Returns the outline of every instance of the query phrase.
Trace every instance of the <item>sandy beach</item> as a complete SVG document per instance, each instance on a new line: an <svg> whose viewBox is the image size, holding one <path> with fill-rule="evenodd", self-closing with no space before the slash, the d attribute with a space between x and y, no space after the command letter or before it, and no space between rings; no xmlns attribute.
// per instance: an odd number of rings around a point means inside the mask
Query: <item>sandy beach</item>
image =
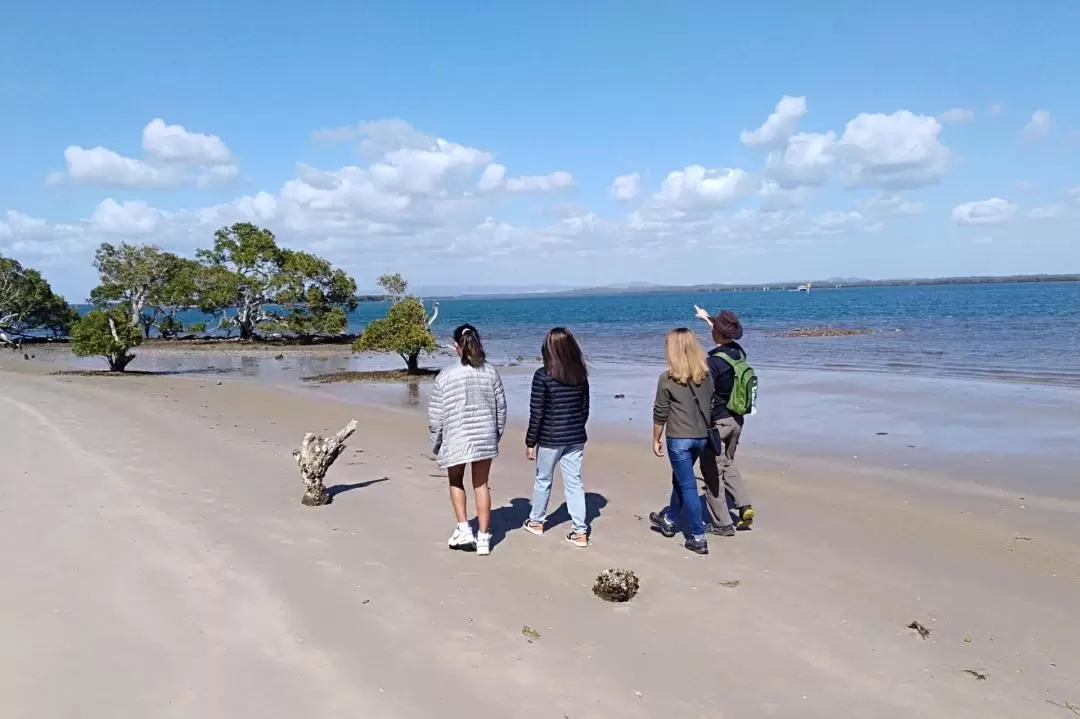
<svg viewBox="0 0 1080 719"><path fill-rule="evenodd" d="M497 543L490 558L449 552L444 543L453 526L444 484L428 454L423 418L417 412L344 402L316 392L285 391L242 379L158 376L72 377L47 375L40 364L5 362L0 370L0 445L4 460L0 499L3 587L0 597L0 692L7 717L462 717L471 716L572 717L1068 717L1080 700L1080 502L1064 497L991 488L959 473L935 475L749 451L745 463L761 515L754 531L711 541L712 555L699 558L649 531L643 517L667 498L667 464L650 456L648 442L606 437L589 443L585 474L594 526L594 545L583 551L562 542L569 518L540 539L519 531L531 489L531 468L522 455L520 425L511 428L493 475ZM337 493L332 506L301 507L302 486L290 454L306 431L334 432L354 416L361 426L326 481ZM626 606L604 603L589 592L598 570L629 567L642 578L641 594ZM906 627L914 620L931 629L925 640ZM541 633L533 641L521 633L525 624Z"/></svg>

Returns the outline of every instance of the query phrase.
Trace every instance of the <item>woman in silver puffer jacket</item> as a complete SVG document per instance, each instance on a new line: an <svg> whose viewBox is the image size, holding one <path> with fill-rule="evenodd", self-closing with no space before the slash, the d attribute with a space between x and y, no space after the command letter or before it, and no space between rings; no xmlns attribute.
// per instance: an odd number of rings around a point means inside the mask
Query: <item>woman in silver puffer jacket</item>
<svg viewBox="0 0 1080 719"><path fill-rule="evenodd" d="M506 426L507 410L503 384L497 370L487 362L478 331L470 324L458 326L453 335L455 348L460 357L460 363L443 369L435 380L429 407L429 432L432 450L436 454L439 467L447 470L452 504L458 525L448 542L450 549L473 550L482 555L490 554L490 518L491 502L488 484L492 460L499 455L499 444ZM464 476L467 465L471 465L472 482L477 508L479 530L475 538L468 521Z"/></svg>

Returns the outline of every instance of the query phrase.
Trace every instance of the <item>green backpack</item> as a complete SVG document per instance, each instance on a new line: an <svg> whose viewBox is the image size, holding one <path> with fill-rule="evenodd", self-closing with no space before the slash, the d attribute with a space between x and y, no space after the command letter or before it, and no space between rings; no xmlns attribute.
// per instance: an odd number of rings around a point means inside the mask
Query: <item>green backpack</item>
<svg viewBox="0 0 1080 719"><path fill-rule="evenodd" d="M742 416L752 414L756 404L758 383L755 371L748 363L745 352L739 359L734 359L724 352L716 350L709 354L721 358L732 367L734 374L734 381L731 393L727 403L727 408L731 413Z"/></svg>

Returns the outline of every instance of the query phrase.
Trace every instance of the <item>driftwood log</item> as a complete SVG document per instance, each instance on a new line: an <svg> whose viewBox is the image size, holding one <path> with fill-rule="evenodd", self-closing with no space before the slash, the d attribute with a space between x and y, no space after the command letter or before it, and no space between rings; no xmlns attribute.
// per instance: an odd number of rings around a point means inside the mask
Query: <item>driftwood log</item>
<svg viewBox="0 0 1080 719"><path fill-rule="evenodd" d="M345 440L349 438L357 428L357 420L353 419L333 437L326 438L310 433L306 434L299 449L294 451L293 455L299 467L306 490L300 502L306 506L321 506L331 503L332 499L324 484L324 478L329 468L345 448Z"/></svg>

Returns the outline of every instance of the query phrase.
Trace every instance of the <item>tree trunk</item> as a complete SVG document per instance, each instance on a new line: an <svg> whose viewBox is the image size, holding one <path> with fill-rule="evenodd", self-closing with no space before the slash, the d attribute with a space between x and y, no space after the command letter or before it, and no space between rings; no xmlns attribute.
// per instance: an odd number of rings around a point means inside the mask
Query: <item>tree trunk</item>
<svg viewBox="0 0 1080 719"><path fill-rule="evenodd" d="M135 359L135 355L124 350L106 356L105 358L109 366L109 372L124 372L128 364Z"/></svg>
<svg viewBox="0 0 1080 719"><path fill-rule="evenodd" d="M420 351L418 350L413 352L406 357L407 367L407 374L419 374L419 362Z"/></svg>
<svg viewBox="0 0 1080 719"><path fill-rule="evenodd" d="M306 490L300 502L306 506L321 506L331 503L332 497L327 491L323 482L325 475L329 468L345 448L345 440L349 438L357 427L357 420L353 419L332 438L325 438L310 433L306 434L300 448L292 453L299 467Z"/></svg>
<svg viewBox="0 0 1080 719"><path fill-rule="evenodd" d="M254 325L251 321L239 322L240 335L240 339L246 341L252 339L254 331Z"/></svg>
<svg viewBox="0 0 1080 719"><path fill-rule="evenodd" d="M22 341L22 337L16 337L13 339L6 334L4 331L0 331L0 346L8 346L13 351L21 350Z"/></svg>

